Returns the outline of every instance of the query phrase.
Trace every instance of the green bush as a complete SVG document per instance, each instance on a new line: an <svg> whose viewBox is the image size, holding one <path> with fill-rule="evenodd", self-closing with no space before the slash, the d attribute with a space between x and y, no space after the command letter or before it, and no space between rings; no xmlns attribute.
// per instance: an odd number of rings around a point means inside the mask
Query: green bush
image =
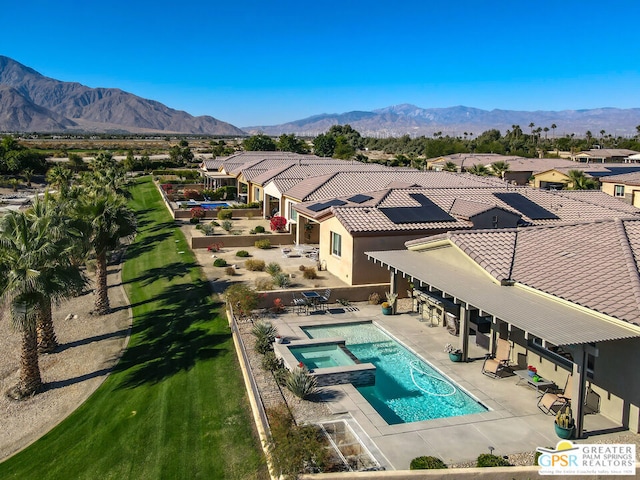
<svg viewBox="0 0 640 480"><path fill-rule="evenodd" d="M265 232L265 228L262 226L259 225L254 228L254 229L256 233L263 233Z"/></svg>
<svg viewBox="0 0 640 480"><path fill-rule="evenodd" d="M213 265L213 266L218 267L226 267L227 265L227 261L221 258L218 258L214 260Z"/></svg>
<svg viewBox="0 0 640 480"><path fill-rule="evenodd" d="M244 250L238 250L235 255L238 257L243 257L241 258L249 257L250 255L248 251Z"/></svg>
<svg viewBox="0 0 640 480"><path fill-rule="evenodd" d="M189 218L191 219L189 220L191 224L198 224L200 221L200 219L195 217L191 217L193 218Z"/></svg>
<svg viewBox="0 0 640 480"><path fill-rule="evenodd" d="M271 322L258 321L253 327L251 332L256 338L255 348L259 353L264 354L272 350L272 345L275 340L277 333L276 327Z"/></svg>
<svg viewBox="0 0 640 480"><path fill-rule="evenodd" d="M229 209L220 209L217 214L217 218L220 220L231 220L233 211Z"/></svg>
<svg viewBox="0 0 640 480"><path fill-rule="evenodd" d="M440 459L436 457L430 456L421 456L413 459L410 464L410 470L427 469L444 469L448 468L446 464Z"/></svg>
<svg viewBox="0 0 640 480"><path fill-rule="evenodd" d="M263 369L269 371L274 371L278 369L283 367L283 363L282 360L276 357L274 351L269 351L264 354L261 364Z"/></svg>
<svg viewBox="0 0 640 480"><path fill-rule="evenodd" d="M259 302L259 296L258 292L245 284L240 282L232 285L227 288L224 293L226 301L228 302L233 309L235 315L249 315L257 306Z"/></svg>
<svg viewBox="0 0 640 480"><path fill-rule="evenodd" d="M290 286L291 285L291 281L289 276L283 273L277 273L271 277L273 278L273 283L277 286L281 288L286 288Z"/></svg>
<svg viewBox="0 0 640 480"><path fill-rule="evenodd" d="M275 262L271 262L266 266L265 270L267 273L273 276L281 272L282 270L281 266L277 263Z"/></svg>
<svg viewBox="0 0 640 480"><path fill-rule="evenodd" d="M265 269L265 264L264 260L254 259L249 259L244 262L244 267L249 271L264 271Z"/></svg>
<svg viewBox="0 0 640 480"><path fill-rule="evenodd" d="M255 241L254 245L256 248L265 249L269 249L271 248L271 244L269 238L266 238Z"/></svg>
<svg viewBox="0 0 640 480"><path fill-rule="evenodd" d="M512 465L505 459L501 457L491 454L480 454L477 459L477 467L493 467L508 466Z"/></svg>

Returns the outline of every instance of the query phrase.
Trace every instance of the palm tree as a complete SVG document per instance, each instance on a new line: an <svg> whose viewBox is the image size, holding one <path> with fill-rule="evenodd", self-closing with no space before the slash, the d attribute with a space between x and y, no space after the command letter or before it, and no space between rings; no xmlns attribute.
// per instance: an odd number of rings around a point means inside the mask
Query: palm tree
<svg viewBox="0 0 640 480"><path fill-rule="evenodd" d="M91 249L96 257L96 273L95 312L100 315L109 313L110 309L107 285L107 252L113 250L118 247L122 238L134 236L136 229L136 222L133 212L127 208L123 197L101 189L90 190L85 188L83 194L79 197L76 209Z"/></svg>
<svg viewBox="0 0 640 480"><path fill-rule="evenodd" d="M505 175L510 171L510 167L508 163L504 161L497 161L491 164L491 169L494 175L498 176L499 177L503 180L505 179Z"/></svg>
<svg viewBox="0 0 640 480"><path fill-rule="evenodd" d="M60 165L56 165L47 171L46 178L47 182L56 188L59 193L59 198L65 198L69 189L73 177L73 173L70 169Z"/></svg>
<svg viewBox="0 0 640 480"><path fill-rule="evenodd" d="M480 164L476 164L471 167L467 169L465 171L474 175L483 176L488 176L489 172L488 168L484 165Z"/></svg>
<svg viewBox="0 0 640 480"><path fill-rule="evenodd" d="M570 184L568 189L573 190L583 190L598 189L598 182L593 178L589 177L581 170L570 170L566 173L569 178L569 184Z"/></svg>
<svg viewBox="0 0 640 480"><path fill-rule="evenodd" d="M22 172L26 182L28 188L31 188L32 186L31 180L32 180L34 173L33 169L26 169Z"/></svg>
<svg viewBox="0 0 640 480"><path fill-rule="evenodd" d="M39 369L37 332L38 318L52 299L58 298L62 292L68 292L74 275L66 267L65 257L56 241L52 238L50 224L45 220L36 221L26 212L11 212L0 219L0 266L3 274L0 278L0 298L3 304L8 305L13 322L22 332L21 361L21 371L18 383L8 394L17 399L32 395L40 389L42 383Z"/></svg>
<svg viewBox="0 0 640 480"><path fill-rule="evenodd" d="M443 171L453 172L457 172L458 170L457 166L454 162L450 161L446 162L443 168Z"/></svg>

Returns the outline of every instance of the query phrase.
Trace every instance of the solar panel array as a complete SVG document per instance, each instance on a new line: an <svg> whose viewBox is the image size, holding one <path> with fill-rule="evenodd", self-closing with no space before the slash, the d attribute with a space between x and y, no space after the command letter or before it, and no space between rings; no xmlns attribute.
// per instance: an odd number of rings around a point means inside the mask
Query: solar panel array
<svg viewBox="0 0 640 480"><path fill-rule="evenodd" d="M348 201L359 204L372 199L373 197L366 195L361 194L357 194L347 199Z"/></svg>
<svg viewBox="0 0 640 480"><path fill-rule="evenodd" d="M498 193L493 193L494 196L531 219L534 220L559 219L558 216L524 196L518 193L496 192Z"/></svg>
<svg viewBox="0 0 640 480"><path fill-rule="evenodd" d="M315 212L319 212L328 208L332 206L338 206L345 205L347 202L338 199L334 199L327 202L319 203L314 204L307 207L310 210Z"/></svg>
<svg viewBox="0 0 640 480"><path fill-rule="evenodd" d="M411 194L409 196L420 203L420 207L408 207L380 208L380 211L391 221L395 224L416 223L448 222L457 220L440 207L422 194Z"/></svg>

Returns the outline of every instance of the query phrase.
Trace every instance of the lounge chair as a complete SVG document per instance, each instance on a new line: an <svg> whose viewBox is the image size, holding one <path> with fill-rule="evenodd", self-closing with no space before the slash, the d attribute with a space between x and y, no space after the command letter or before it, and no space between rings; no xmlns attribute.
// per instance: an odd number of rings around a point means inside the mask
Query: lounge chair
<svg viewBox="0 0 640 480"><path fill-rule="evenodd" d="M507 340L498 337L495 355L487 355L482 367L482 373L497 379L500 375L500 372L508 366L510 361L511 343Z"/></svg>
<svg viewBox="0 0 640 480"><path fill-rule="evenodd" d="M298 315L303 312L306 314L308 313L308 309L309 305L307 301L307 299L300 297L296 297L295 293L292 293L292 305Z"/></svg>
<svg viewBox="0 0 640 480"><path fill-rule="evenodd" d="M331 289L327 289L319 298L319 302L322 307L326 309L329 303L330 298L331 294Z"/></svg>
<svg viewBox="0 0 640 480"><path fill-rule="evenodd" d="M546 414L555 414L561 407L570 402L573 388L572 383L573 378L571 374L568 376L562 393L553 393L548 391L541 395L537 404L538 408Z"/></svg>

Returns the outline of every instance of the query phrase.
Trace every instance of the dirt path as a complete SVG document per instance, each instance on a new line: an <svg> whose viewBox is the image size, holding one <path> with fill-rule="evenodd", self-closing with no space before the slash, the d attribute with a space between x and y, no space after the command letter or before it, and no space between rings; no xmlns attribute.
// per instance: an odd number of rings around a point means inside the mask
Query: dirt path
<svg viewBox="0 0 640 480"><path fill-rule="evenodd" d="M108 281L110 302L113 312L101 317L89 315L94 303L94 294L90 293L63 303L53 311L55 329L60 346L57 353L40 356L40 368L45 391L25 401L17 402L9 399L4 393L17 382L19 371L20 343L21 334L13 328L7 317L0 320L0 446L0 461L24 448L45 434L70 414L98 388L122 354L128 342L131 323L129 304L122 286L120 276L121 265L109 267ZM73 319L65 320L68 314L74 315Z"/></svg>

